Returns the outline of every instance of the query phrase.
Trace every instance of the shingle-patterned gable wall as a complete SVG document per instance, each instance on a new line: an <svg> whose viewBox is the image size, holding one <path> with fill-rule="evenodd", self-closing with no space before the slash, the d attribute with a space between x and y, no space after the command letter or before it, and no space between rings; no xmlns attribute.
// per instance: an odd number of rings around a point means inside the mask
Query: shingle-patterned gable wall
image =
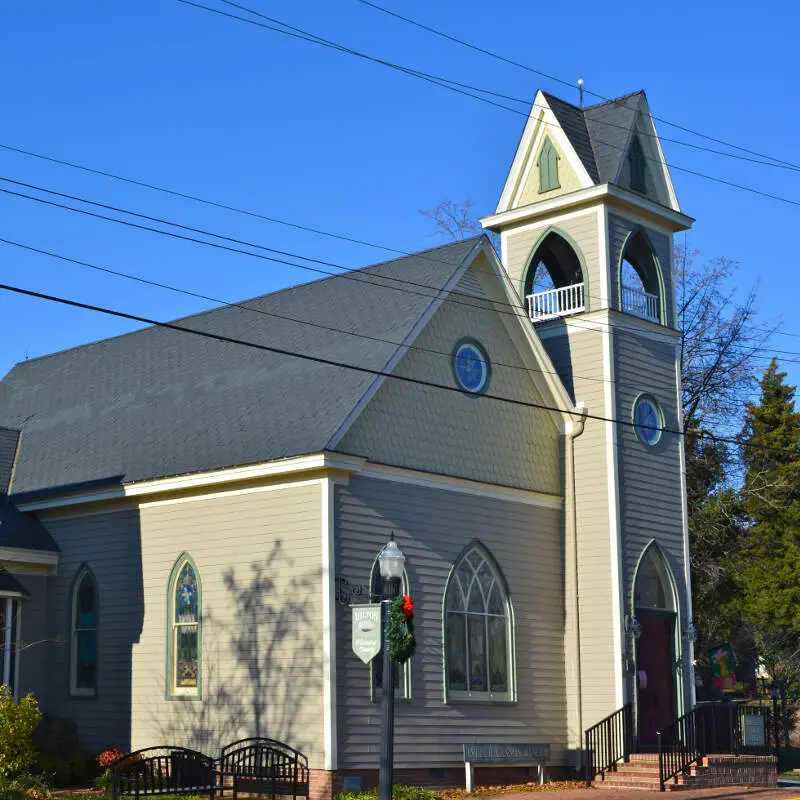
<svg viewBox="0 0 800 800"><path fill-rule="evenodd" d="M517 406L487 398L395 381L387 380L371 400L337 448L382 463L549 493L561 493L559 433L549 412ZM474 290L475 278L472 266L455 290L455 296L444 302L415 342L396 370L397 374L455 387L451 354L457 342L466 337L477 339L485 348L493 365L488 393L538 403L543 403L497 312L477 307L460 293Z"/></svg>

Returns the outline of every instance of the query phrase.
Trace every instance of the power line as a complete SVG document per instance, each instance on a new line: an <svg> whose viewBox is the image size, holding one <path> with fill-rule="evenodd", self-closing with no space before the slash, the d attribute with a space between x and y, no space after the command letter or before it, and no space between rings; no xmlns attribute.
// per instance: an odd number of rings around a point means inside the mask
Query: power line
<svg viewBox="0 0 800 800"><path fill-rule="evenodd" d="M111 316L118 318L194 335L223 343L243 346L264 352L281 355L327 366L441 390L463 395L463 391L457 387L370 368L364 366L250 341L189 327L173 322L165 322L139 315L36 291L0 282L0 290ZM748 443L732 438L715 436L705 431L694 431L687 433L679 429L639 424L574 409L563 409L545 404L487 393L473 395L476 399L501 402L515 406L543 410L594 421L607 422L631 428L654 430L679 436L692 436L698 438L707 438L717 442L771 451L796 453L797 450Z"/></svg>
<svg viewBox="0 0 800 800"><path fill-rule="evenodd" d="M257 308L245 302L233 302L181 287L73 258L52 251L0 237L1 243L117 277L218 304L223 307L232 307L249 312L327 331L414 350L451 358L452 353L396 341L319 323ZM492 366L532 373L552 375L562 380L556 371L537 369L492 360ZM586 376L574 376L587 380L609 383L620 383L609 379Z"/></svg>
<svg viewBox="0 0 800 800"><path fill-rule="evenodd" d="M519 68L571 88L576 88L574 83L504 56L496 52L483 48L393 11L368 0L357 0L374 9L443 38L505 63ZM787 161L770 156L703 133L663 118L650 115L653 119L675 128L707 140L774 162L774 166L781 166L795 170L800 170L800 164ZM610 98L583 87L584 92L605 102L616 102L616 98ZM735 157L733 154L719 153ZM677 143L691 145L687 143L676 142Z"/></svg>
<svg viewBox="0 0 800 800"><path fill-rule="evenodd" d="M92 200L0 176L0 180L46 193L114 211L233 243L333 267L345 272L335 272L319 267L296 263L285 259L252 252L235 247L149 226L75 207L20 192L0 188L0 193L102 220L165 236L251 257L329 276L337 276L392 290L433 298L442 290L429 285L385 275L370 275L370 277L431 290L434 294L366 279L366 273L342 265L281 250L151 216ZM450 300L473 309L488 310L480 298L455 290L452 295L468 298L472 303L454 299ZM564 319L564 325L578 329L612 328L601 321L590 322ZM517 316L519 311L526 313L524 306L496 300L496 305L509 307L512 311L496 309L497 313L507 313ZM667 342L673 342L673 336L660 332L655 335ZM615 329L637 331L629 326L617 324Z"/></svg>
<svg viewBox="0 0 800 800"><path fill-rule="evenodd" d="M337 276L366 283L371 285L431 298L441 293L441 289L433 286L385 275L371 275L371 277L430 290L433 294L365 279L366 273L336 263L313 258L193 227L92 200L0 176L0 180L50 194L196 233L221 240L341 269L341 273L262 254L153 227L70 206L23 193L0 188L1 193L106 221L162 235L301 269L329 276ZM610 325L603 321L564 319L565 326L583 330L609 329L631 331L638 334L638 329L622 324ZM471 302L451 298L451 301L475 309L490 311L483 303L487 301L470 294L454 291L450 294L466 298ZM494 305L508 307L513 311L494 310L498 313L509 313L517 317L519 311L525 312L524 306L501 301L491 301ZM666 343L674 343L673 337L665 333L656 333ZM436 259L452 267L454 262Z"/></svg>
<svg viewBox="0 0 800 800"><path fill-rule="evenodd" d="M226 0L221 1L255 15L292 29L287 30L263 23L189 0L177 0L177 2L215 14L335 50L383 65L442 87L514 113L528 119L529 115L457 87L465 87L481 92L492 93L486 90L459 83L443 77L423 72L368 55L281 22L242 5ZM643 154L644 159L675 170L763 197L796 206L800 206L800 201L788 198L675 164ZM598 143L624 152L626 148L598 139Z"/></svg>

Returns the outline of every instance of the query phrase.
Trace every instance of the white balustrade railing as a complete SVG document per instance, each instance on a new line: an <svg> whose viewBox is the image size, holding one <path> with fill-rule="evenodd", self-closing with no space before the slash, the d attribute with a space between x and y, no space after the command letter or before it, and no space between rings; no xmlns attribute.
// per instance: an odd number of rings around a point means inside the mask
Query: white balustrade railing
<svg viewBox="0 0 800 800"><path fill-rule="evenodd" d="M535 293L526 297L530 319L535 322L556 318L584 311L584 284L580 283Z"/></svg>
<svg viewBox="0 0 800 800"><path fill-rule="evenodd" d="M654 322L659 322L659 296L622 284L622 309L623 311Z"/></svg>

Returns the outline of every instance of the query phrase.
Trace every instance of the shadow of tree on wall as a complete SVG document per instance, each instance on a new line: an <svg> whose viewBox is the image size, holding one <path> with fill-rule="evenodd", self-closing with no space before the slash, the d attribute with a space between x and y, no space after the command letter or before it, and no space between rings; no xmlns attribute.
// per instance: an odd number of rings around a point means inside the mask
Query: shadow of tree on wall
<svg viewBox="0 0 800 800"><path fill-rule="evenodd" d="M281 740L305 752L312 745L318 725L309 726L301 711L309 701L322 708L322 647L319 628L322 616L321 599L321 569L298 571L294 558L286 554L279 540L272 544L267 555L243 568L227 568L221 576L225 592L225 614L219 614L204 598L203 623L203 671L202 700L177 700L153 721L163 741L192 747L212 754L226 743L248 736L264 736Z"/></svg>

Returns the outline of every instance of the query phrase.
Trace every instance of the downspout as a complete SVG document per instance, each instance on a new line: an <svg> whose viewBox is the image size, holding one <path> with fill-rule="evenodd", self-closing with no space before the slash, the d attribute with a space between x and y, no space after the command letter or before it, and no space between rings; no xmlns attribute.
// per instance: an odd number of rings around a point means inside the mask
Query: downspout
<svg viewBox="0 0 800 800"><path fill-rule="evenodd" d="M581 769L583 760L582 684L581 673L578 564L575 458L575 439L583 433L587 410L582 403L578 403L564 426L565 444L565 578L569 576L572 586L572 591L567 593L566 604L573 622L567 633L567 637L569 673L567 679L575 688L575 707L573 711L573 743L577 738L576 755L576 768Z"/></svg>

